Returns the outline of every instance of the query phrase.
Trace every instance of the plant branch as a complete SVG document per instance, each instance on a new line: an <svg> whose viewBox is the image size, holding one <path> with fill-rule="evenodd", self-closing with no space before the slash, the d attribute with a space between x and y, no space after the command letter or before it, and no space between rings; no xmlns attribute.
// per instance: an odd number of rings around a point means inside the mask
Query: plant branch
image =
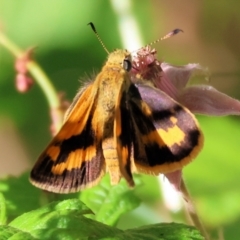
<svg viewBox="0 0 240 240"><path fill-rule="evenodd" d="M54 130L54 134L59 130L62 124L63 116L63 112L61 109L61 103L56 90L55 89L50 80L44 72L36 62L32 60L29 60L26 65L29 72L34 78L41 88L46 98L48 103L51 110L51 116L53 124ZM14 58L20 58L26 53L22 50L9 39L1 32L0 33L0 44L13 54Z"/></svg>
<svg viewBox="0 0 240 240"><path fill-rule="evenodd" d="M184 200L185 200L185 203L187 211L194 225L201 232L205 239L206 240L210 240L210 239L207 232L205 228L201 222L199 218L195 209L195 207L188 191L183 179L181 181L180 190Z"/></svg>

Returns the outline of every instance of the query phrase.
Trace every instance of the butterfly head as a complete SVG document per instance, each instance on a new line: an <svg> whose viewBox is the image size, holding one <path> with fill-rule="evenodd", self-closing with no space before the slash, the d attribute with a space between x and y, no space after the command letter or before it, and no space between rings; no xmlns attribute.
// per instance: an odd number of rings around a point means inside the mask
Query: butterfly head
<svg viewBox="0 0 240 240"><path fill-rule="evenodd" d="M116 67L118 66L125 70L129 72L131 70L132 64L132 58L130 52L126 51L128 50L122 50L118 49L109 54L107 62L107 65L116 66Z"/></svg>

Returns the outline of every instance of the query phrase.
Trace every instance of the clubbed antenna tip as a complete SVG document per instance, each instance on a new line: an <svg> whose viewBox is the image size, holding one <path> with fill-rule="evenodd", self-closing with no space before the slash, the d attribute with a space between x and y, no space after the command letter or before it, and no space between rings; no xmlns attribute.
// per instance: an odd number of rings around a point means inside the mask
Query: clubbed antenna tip
<svg viewBox="0 0 240 240"><path fill-rule="evenodd" d="M174 29L174 30L170 32L161 38L154 41L147 45L152 45L157 43L162 40L166 39L175 35L179 33L179 32L183 32L183 30L179 29Z"/></svg>
<svg viewBox="0 0 240 240"><path fill-rule="evenodd" d="M92 22L88 23L88 25L90 25L96 36L101 44L105 51L109 54L109 52L105 46L103 42L98 34L94 25Z"/></svg>
<svg viewBox="0 0 240 240"><path fill-rule="evenodd" d="M93 23L92 22L88 23L88 26L89 24L94 32L94 33L98 34L97 33L96 29Z"/></svg>
<svg viewBox="0 0 240 240"><path fill-rule="evenodd" d="M179 33L179 32L183 32L183 30L179 29L174 29L174 30L170 32L160 39L163 40L167 38L171 37Z"/></svg>

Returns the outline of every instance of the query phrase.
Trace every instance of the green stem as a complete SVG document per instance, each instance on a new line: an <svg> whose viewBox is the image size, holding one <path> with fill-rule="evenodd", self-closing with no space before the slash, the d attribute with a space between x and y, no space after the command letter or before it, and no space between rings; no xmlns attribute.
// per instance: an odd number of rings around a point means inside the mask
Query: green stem
<svg viewBox="0 0 240 240"><path fill-rule="evenodd" d="M0 193L0 225L5 225L7 221L6 214L6 206L5 199L2 193Z"/></svg>
<svg viewBox="0 0 240 240"><path fill-rule="evenodd" d="M40 67L35 61L31 60L30 59L27 63L27 68L29 72L34 78L37 83L38 83L47 99L49 106L51 110L51 116L53 123L55 131L55 133L59 130L62 124L63 117L63 113L61 109L61 104L57 92L52 84L50 80ZM13 54L16 58L20 58L24 55L24 51L23 51L17 46L1 32L0 33L0 44L3 46Z"/></svg>

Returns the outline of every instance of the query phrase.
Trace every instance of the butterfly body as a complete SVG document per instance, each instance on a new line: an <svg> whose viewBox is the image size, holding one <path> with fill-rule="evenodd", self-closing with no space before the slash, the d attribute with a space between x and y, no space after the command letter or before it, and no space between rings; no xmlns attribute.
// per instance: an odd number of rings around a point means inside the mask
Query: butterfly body
<svg viewBox="0 0 240 240"><path fill-rule="evenodd" d="M34 185L48 191L63 193L73 192L96 185L105 173L109 171L111 184L117 184L123 176L130 186L134 186L132 173L137 172L158 175L156 174L174 171L180 169L194 158L201 149L203 142L203 137L195 117L185 108L161 91L140 81L135 84L132 83L130 74L131 56L127 50L117 50L109 54L108 60L95 80L78 93L68 111L63 125L59 132L40 156L31 173L30 180Z"/></svg>

